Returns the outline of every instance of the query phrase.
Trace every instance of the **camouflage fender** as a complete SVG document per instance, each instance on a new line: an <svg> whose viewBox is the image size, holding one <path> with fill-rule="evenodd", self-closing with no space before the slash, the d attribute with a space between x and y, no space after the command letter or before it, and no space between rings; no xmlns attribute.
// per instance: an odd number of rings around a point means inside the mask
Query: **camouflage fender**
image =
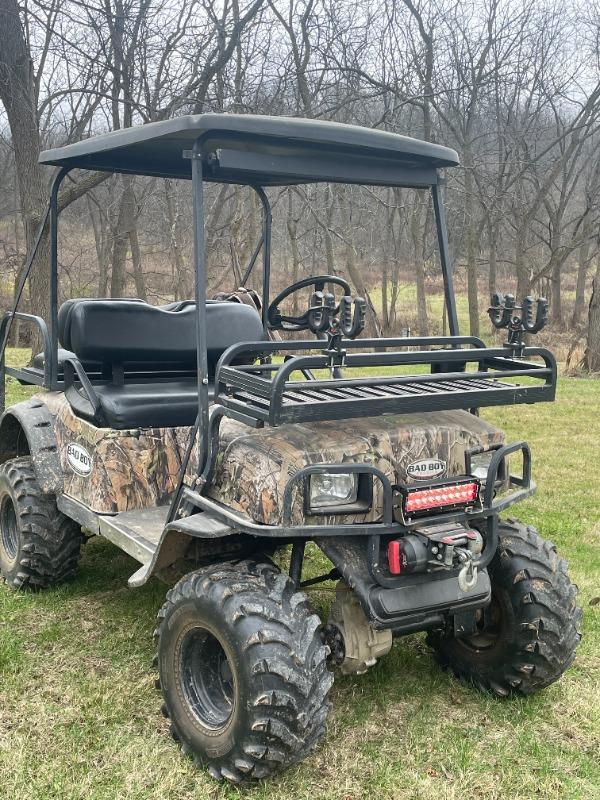
<svg viewBox="0 0 600 800"><path fill-rule="evenodd" d="M0 419L0 463L12 458L29 454L32 460L37 480L43 492L56 495L63 491L63 480L55 432L55 418L49 406L41 395L18 403L7 409Z"/></svg>
<svg viewBox="0 0 600 800"><path fill-rule="evenodd" d="M297 471L310 464L368 463L376 467L393 483L410 483L416 481L408 471L409 466L431 459L443 462L443 474L449 476L464 474L466 449L504 443L504 433L487 422L465 411L441 411L346 420L283 425L278 427L253 430L229 420L222 425L220 445L215 472L207 493L212 498L260 523L274 526L282 523L283 499L286 483ZM339 522L371 522L380 520L383 505L380 481L375 481L372 506L368 513L339 516L304 517L302 486L294 490L292 498L292 524L333 524Z"/></svg>
<svg viewBox="0 0 600 800"><path fill-rule="evenodd" d="M190 428L147 428L123 430L96 427L74 415L64 395L58 393L53 396L49 393L46 397L56 411L55 431L65 494L79 501L96 513L115 513L136 509L150 508L166 504L175 488L190 433ZM89 462L89 469L79 471L71 458L74 452L83 453Z"/></svg>

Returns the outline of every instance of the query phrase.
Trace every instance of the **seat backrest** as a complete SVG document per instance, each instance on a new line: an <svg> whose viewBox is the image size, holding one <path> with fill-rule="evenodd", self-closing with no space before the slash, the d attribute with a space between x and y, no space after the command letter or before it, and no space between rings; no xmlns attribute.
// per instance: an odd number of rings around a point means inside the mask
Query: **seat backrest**
<svg viewBox="0 0 600 800"><path fill-rule="evenodd" d="M70 336L71 312L76 305L83 302L105 302L105 298L73 298L64 302L60 307L58 313L58 337L63 347L67 350L72 350ZM112 298L110 302L130 302L141 303L145 301L134 298Z"/></svg>
<svg viewBox="0 0 600 800"><path fill-rule="evenodd" d="M81 361L96 361L105 364L147 364L149 370L154 365L179 367L194 369L196 364L196 311L194 302L181 303L174 309L155 307L141 301L83 300L72 304L69 314L68 340L62 340L63 345L74 352ZM209 374L213 374L218 359L227 348L240 342L264 340L264 332L259 314L251 307L237 303L208 301L206 306L207 351L209 364Z"/></svg>

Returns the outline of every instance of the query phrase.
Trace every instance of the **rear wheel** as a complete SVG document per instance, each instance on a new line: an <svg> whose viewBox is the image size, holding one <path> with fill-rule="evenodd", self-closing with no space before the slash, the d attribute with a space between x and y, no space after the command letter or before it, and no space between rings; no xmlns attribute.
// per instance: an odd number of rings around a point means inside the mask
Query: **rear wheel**
<svg viewBox="0 0 600 800"><path fill-rule="evenodd" d="M491 605L481 612L477 633L469 637L457 638L440 631L431 632L427 638L441 664L451 669L458 677L470 680L483 689L501 696L512 694L530 694L555 682L573 662L580 637L579 630L582 614L576 603L577 588L568 577L566 562L558 557L555 545L541 538L535 529L516 520L499 522L499 547L488 569L492 588Z"/></svg>
<svg viewBox="0 0 600 800"><path fill-rule="evenodd" d="M31 588L44 588L60 583L74 575L77 568L83 536L79 526L59 511L53 498L44 494L38 484L30 458L17 458L6 462L0 466L0 573L12 589Z"/></svg>
<svg viewBox="0 0 600 800"><path fill-rule="evenodd" d="M157 631L160 684L165 703L163 710L170 720L174 738L181 743L183 752L191 755L216 778L238 783L267 777L306 757L315 748L324 731L329 707L327 695L333 680L326 663L328 649L322 643L319 618L311 612L305 594L295 591L292 582L271 564L248 560L209 566L186 575L167 595L167 601L161 610Z"/></svg>

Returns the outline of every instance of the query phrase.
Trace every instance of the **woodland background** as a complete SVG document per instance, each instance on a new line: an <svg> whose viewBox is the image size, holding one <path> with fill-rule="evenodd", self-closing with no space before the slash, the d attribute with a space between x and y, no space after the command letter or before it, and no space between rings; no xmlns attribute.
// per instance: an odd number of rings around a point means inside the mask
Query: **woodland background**
<svg viewBox="0 0 600 800"><path fill-rule="evenodd" d="M8 308L45 206L51 171L37 165L38 151L107 131L188 113L223 111L314 117L375 127L449 145L458 151L462 166L448 171L445 199L465 333L488 333L484 314L491 290L543 295L551 300L551 323L543 336L576 371L600 372L600 10L595 3L565 0L101 0L0 0L0 307ZM418 191L321 185L268 191L274 208L274 282L277 289L302 276L326 271L345 275L370 302L370 327L383 334L443 331L441 283L429 197ZM61 301L72 296L137 296L156 302L193 296L190 186L185 182L77 173L63 184L59 256ZM207 238L211 291L236 288L259 234L260 210L252 192L243 188L209 187ZM44 242L23 303L28 308L48 314L48 244ZM27 344L27 331L17 329L18 343Z"/></svg>

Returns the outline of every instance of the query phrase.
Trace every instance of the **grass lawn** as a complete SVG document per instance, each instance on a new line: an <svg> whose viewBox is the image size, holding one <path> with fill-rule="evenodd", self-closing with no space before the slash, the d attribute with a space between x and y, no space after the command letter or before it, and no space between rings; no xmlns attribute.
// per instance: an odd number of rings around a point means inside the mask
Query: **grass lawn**
<svg viewBox="0 0 600 800"><path fill-rule="evenodd" d="M92 540L85 549L78 578L67 586L40 594L16 594L0 585L0 797L32 800L211 799L246 797L256 800L398 798L403 800L557 798L600 798L600 605L590 602L600 596L600 381L562 378L556 403L486 411L485 417L507 430L509 439L526 438L532 446L538 494L517 512L559 545L580 588L580 603L584 610L584 636L575 665L558 684L529 699L496 700L456 681L436 667L421 634L397 640L391 653L364 677L337 677L332 693L333 709L326 738L314 756L280 778L243 792L215 783L180 754L159 711L161 701L154 687L152 636L155 618L166 588L155 580L142 589L130 590L125 583L137 564L104 540ZM331 597L331 590L311 591L316 606L323 612ZM10 384L8 403L24 398L30 391ZM311 568L319 569L317 552L310 551Z"/></svg>

